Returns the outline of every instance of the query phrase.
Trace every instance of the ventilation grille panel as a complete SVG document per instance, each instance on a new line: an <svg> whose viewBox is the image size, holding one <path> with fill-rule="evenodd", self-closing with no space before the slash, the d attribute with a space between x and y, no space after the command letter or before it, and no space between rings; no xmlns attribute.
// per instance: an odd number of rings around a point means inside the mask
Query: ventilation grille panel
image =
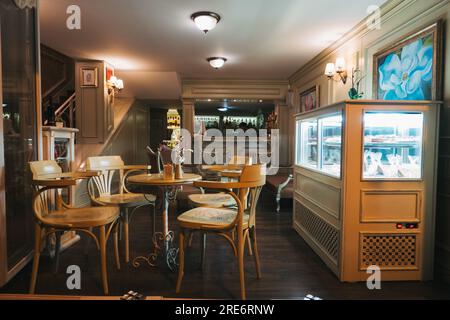
<svg viewBox="0 0 450 320"><path fill-rule="evenodd" d="M377 266L381 269L409 269L417 267L417 235L361 235L360 265L361 269L365 270L371 266Z"/></svg>
<svg viewBox="0 0 450 320"><path fill-rule="evenodd" d="M339 231L310 210L298 202L296 202L296 208L295 217L297 222L301 225L302 229L308 233L322 248L328 255L334 259L336 263L338 263L339 251Z"/></svg>

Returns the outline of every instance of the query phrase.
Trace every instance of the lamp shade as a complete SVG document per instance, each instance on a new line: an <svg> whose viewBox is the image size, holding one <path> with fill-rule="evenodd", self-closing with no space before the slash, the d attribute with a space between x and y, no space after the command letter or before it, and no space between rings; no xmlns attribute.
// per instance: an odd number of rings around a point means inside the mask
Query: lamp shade
<svg viewBox="0 0 450 320"><path fill-rule="evenodd" d="M336 66L335 64L336 70L337 73L345 71L346 67L346 63L344 58L338 58L336 61Z"/></svg>
<svg viewBox="0 0 450 320"><path fill-rule="evenodd" d="M325 75L329 77L333 77L334 76L336 72L335 65L333 63L329 63L326 65L325 74Z"/></svg>
<svg viewBox="0 0 450 320"><path fill-rule="evenodd" d="M217 24L220 20L220 16L217 14L212 12L208 12L204 11L205 12L200 12L194 13L191 17L198 29L199 29L206 33L210 31L215 28Z"/></svg>
<svg viewBox="0 0 450 320"><path fill-rule="evenodd" d="M214 69L219 69L223 67L227 60L226 58L220 57L211 57L213 58L209 58L206 60L210 63L211 67L216 68Z"/></svg>
<svg viewBox="0 0 450 320"><path fill-rule="evenodd" d="M122 79L117 79L116 84L116 88L120 90L124 89L124 83Z"/></svg>

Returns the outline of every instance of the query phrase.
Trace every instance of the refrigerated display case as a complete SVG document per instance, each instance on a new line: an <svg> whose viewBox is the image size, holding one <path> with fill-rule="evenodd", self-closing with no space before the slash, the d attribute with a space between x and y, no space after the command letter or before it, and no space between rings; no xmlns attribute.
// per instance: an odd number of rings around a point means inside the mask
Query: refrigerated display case
<svg viewBox="0 0 450 320"><path fill-rule="evenodd" d="M320 172L326 174L336 177L340 177L341 173L341 150L342 128L342 114L338 113L314 118L309 118L298 122L298 138L300 142L300 147L297 153L298 164Z"/></svg>
<svg viewBox="0 0 450 320"><path fill-rule="evenodd" d="M296 150L294 227L297 231L341 280L351 282L368 280L368 270L375 266L381 269L383 280L431 280L433 275L435 205L439 102L394 101L364 101L360 100L340 103L296 116Z"/></svg>

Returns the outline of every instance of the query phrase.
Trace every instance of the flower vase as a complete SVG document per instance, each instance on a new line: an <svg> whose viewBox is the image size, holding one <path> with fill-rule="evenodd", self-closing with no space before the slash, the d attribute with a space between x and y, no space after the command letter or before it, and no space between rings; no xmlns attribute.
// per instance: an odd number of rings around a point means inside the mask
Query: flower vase
<svg viewBox="0 0 450 320"><path fill-rule="evenodd" d="M182 179L183 177L183 172L182 165L180 164L176 164L175 169L175 179Z"/></svg>

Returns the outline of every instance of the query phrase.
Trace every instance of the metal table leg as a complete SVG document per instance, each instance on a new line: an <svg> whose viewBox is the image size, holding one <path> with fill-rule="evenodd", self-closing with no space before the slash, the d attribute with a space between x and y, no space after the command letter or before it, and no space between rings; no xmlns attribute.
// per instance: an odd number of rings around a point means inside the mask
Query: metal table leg
<svg viewBox="0 0 450 320"><path fill-rule="evenodd" d="M165 259L165 263L171 271L175 271L178 265L177 260L179 249L174 247L173 242L175 237L174 232L169 230L168 215L169 217L169 206L176 198L178 187L166 186L163 193L163 205L164 205L162 214L163 226L163 232L154 232L153 239L153 243L154 251L147 256L141 256L134 259L133 266L137 268L140 267L140 261L142 260L152 267L156 267L158 258L161 254L161 250Z"/></svg>

